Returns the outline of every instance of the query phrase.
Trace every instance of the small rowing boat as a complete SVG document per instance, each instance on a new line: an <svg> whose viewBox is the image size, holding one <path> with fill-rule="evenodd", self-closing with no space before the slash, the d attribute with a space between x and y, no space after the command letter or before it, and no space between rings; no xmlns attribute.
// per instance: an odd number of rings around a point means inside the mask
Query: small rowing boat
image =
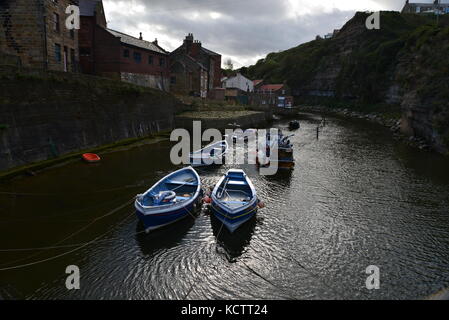
<svg viewBox="0 0 449 320"><path fill-rule="evenodd" d="M209 145L200 150L194 152L189 155L190 161L191 166L195 167L204 166L215 165L213 164L221 165L224 161L224 157L228 150L229 146L227 140L223 140Z"/></svg>
<svg viewBox="0 0 449 320"><path fill-rule="evenodd" d="M231 169L219 180L212 192L211 199L211 208L215 215L228 229L232 233L240 226L253 217L257 211L258 205L258 200L255 188L252 183L243 170Z"/></svg>
<svg viewBox="0 0 449 320"><path fill-rule="evenodd" d="M93 163L98 162L102 159L96 154L90 153L86 153L82 155L83 160L85 160L86 162Z"/></svg>
<svg viewBox="0 0 449 320"><path fill-rule="evenodd" d="M187 167L174 172L164 177L160 180L143 194L137 196L135 202L136 213L139 219L143 222L146 232L171 224L188 216L193 213L200 202L202 193L200 177L192 167Z"/></svg>

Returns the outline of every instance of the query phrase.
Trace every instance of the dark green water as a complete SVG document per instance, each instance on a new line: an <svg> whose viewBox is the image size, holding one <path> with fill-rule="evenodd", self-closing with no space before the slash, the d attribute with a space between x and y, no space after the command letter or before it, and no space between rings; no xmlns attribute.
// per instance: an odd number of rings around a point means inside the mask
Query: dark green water
<svg viewBox="0 0 449 320"><path fill-rule="evenodd" d="M449 285L449 161L440 156L411 149L393 140L387 129L366 122L329 118L320 138L316 141L316 118L305 119L293 140L297 164L294 172L268 177L259 176L255 168L249 165L241 166L247 171L266 206L256 217L231 236L218 222L204 212L170 227L145 236L137 221L130 200L176 167L169 162L170 142L165 142L102 155L103 161L97 165L88 165L79 161L43 172L36 176L17 179L0 185L0 256L0 269L15 267L20 268L0 271L0 297L42 299L184 299L406 299L423 298ZM65 286L65 267L77 264L81 273L81 290L68 291ZM380 267L380 290L366 290L366 269L370 264ZM205 187L213 186L229 166L199 171ZM10 249L47 247L60 246L49 250L4 251ZM275 125L283 128L288 122L280 122Z"/></svg>

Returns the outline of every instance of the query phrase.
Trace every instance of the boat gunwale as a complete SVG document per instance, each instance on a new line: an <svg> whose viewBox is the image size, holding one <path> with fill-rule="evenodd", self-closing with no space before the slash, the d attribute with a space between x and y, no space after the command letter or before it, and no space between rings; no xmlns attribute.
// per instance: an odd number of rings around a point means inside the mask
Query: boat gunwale
<svg viewBox="0 0 449 320"><path fill-rule="evenodd" d="M157 186L165 180L171 176L181 172L182 171L189 170L193 172L197 179L198 183L196 186L196 190L193 196L189 199L178 203L172 204L169 203L167 204L156 206L146 206L141 203L137 197L135 201L135 206L137 210L139 210L142 214L147 216L152 215L169 212L180 209L189 205L198 197L201 191L201 179L196 171L193 167L189 166L189 167L182 168L167 175L163 177L151 187L147 191L141 195L143 197L153 190ZM148 210L152 210L151 212L147 212Z"/></svg>
<svg viewBox="0 0 449 320"><path fill-rule="evenodd" d="M225 175L223 175L215 186L213 191L212 192L211 196L213 203L214 204L215 204L223 210L230 213L230 214L234 214L243 210L245 210L254 205L255 202L257 202L258 197L254 186L251 181L247 175L243 170L238 170L243 173L243 176L246 182L250 188L253 196L251 200L246 204L241 206L234 209L233 209L229 207L224 204L224 201L219 200L216 195L217 191L218 193L218 188L222 185L224 180L228 176L230 171L236 169L231 169L227 171Z"/></svg>

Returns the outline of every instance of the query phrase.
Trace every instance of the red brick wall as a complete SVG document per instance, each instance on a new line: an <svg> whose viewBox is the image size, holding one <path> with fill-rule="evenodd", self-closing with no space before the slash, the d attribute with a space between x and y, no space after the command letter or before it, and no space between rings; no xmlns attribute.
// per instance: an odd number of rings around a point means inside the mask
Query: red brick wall
<svg viewBox="0 0 449 320"><path fill-rule="evenodd" d="M95 27L94 54L94 60L95 58L94 67L95 73L99 75L108 75L115 74L118 78L120 75L121 49L120 40L112 35L101 27L97 26Z"/></svg>
<svg viewBox="0 0 449 320"><path fill-rule="evenodd" d="M120 68L122 72L133 73L146 74L157 75L161 75L161 72L165 76L169 76L169 59L168 55L164 55L146 50L124 45L121 46L120 64L121 64ZM140 53L141 57L141 62L139 63L135 61L134 56L134 52ZM129 58L124 57L124 50L129 50ZM149 65L149 58L150 54L153 58L153 63ZM160 60L161 58L165 60L164 66L160 66Z"/></svg>
<svg viewBox="0 0 449 320"><path fill-rule="evenodd" d="M80 64L82 73L94 74L95 70L94 69L94 54L93 45L95 22L95 17L87 17L83 16L81 19L81 27L79 31L79 37L80 59ZM88 55L81 53L86 50L90 51Z"/></svg>

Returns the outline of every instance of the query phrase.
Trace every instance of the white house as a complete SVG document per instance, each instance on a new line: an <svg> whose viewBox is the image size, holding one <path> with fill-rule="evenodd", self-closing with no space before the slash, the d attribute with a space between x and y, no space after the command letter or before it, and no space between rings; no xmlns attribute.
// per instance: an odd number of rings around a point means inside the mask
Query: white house
<svg viewBox="0 0 449 320"><path fill-rule="evenodd" d="M253 81L245 77L239 73L236 76L223 79L223 87L226 88L236 88L246 92L253 92L254 90L254 86Z"/></svg>

